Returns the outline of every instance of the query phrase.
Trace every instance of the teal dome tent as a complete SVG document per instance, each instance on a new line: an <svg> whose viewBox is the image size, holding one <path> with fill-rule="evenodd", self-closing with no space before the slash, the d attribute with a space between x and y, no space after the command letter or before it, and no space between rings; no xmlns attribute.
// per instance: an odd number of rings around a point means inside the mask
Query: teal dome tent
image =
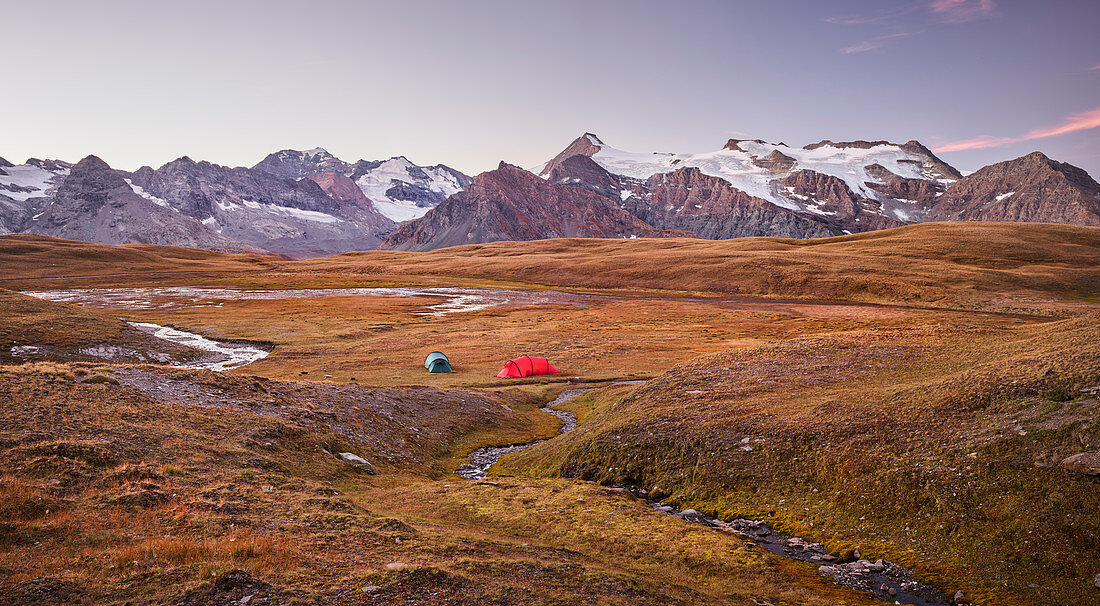
<svg viewBox="0 0 1100 606"><path fill-rule="evenodd" d="M426 369L433 373L448 373L452 372L452 368L446 355L441 352L436 351L429 354L425 360L424 365Z"/></svg>

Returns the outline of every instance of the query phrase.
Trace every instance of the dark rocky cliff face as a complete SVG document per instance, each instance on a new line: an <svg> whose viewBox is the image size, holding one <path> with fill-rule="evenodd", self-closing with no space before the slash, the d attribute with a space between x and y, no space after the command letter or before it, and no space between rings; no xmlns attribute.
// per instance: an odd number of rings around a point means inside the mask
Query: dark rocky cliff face
<svg viewBox="0 0 1100 606"><path fill-rule="evenodd" d="M133 192L121 173L112 169L98 157L89 156L74 166L52 200L34 223L34 232L57 237L108 244L142 243L175 245L220 250L234 250L242 248L238 243L209 230L197 220L154 203Z"/></svg>
<svg viewBox="0 0 1100 606"><path fill-rule="evenodd" d="M351 165L333 156L323 149L317 148L309 151L283 150L270 154L251 168L274 176L286 179L298 179L328 172L337 172L345 175L352 169Z"/></svg>
<svg viewBox="0 0 1100 606"><path fill-rule="evenodd" d="M155 170L144 167L132 175L132 182L150 193L165 200L174 208L190 216L201 218L213 216L217 204L252 202L333 214L339 207L316 183L307 179L299 180L276 177L270 174L243 168L231 168L205 162L195 162L184 156Z"/></svg>
<svg viewBox="0 0 1100 606"><path fill-rule="evenodd" d="M523 169L502 163L498 169L481 174L463 191L454 195L420 219L404 224L387 239L382 247L403 250L428 250L447 246L508 240L527 240L564 237L618 238L635 237L658 237L690 234L669 232L652 227L622 209L609 198L584 189L560 185L546 181Z"/></svg>
<svg viewBox="0 0 1100 606"><path fill-rule="evenodd" d="M964 220L1042 222L1100 226L1100 186L1083 170L1072 165L1055 161L1037 151L1019 158L991 165L961 179L935 200L930 213L931 218L939 220Z"/></svg>
<svg viewBox="0 0 1100 606"><path fill-rule="evenodd" d="M215 231L246 246L294 256L318 256L353 250L373 249L395 224L378 213L361 194L351 203L325 191L315 180L284 178L259 170L225 167L184 157L156 169L144 167L131 175L132 182L182 214L198 219Z"/></svg>
<svg viewBox="0 0 1100 606"><path fill-rule="evenodd" d="M654 175L623 200L624 209L654 227L689 231L709 240L762 235L799 238L837 235L841 232L824 221L796 213L776 206L765 200L753 197L733 187L727 182L716 177L705 175L697 168L683 168L666 174Z"/></svg>

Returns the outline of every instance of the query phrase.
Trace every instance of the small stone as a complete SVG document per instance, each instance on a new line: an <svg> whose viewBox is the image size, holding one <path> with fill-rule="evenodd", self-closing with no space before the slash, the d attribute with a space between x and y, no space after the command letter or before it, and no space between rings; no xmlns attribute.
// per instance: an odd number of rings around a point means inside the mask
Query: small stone
<svg viewBox="0 0 1100 606"><path fill-rule="evenodd" d="M1089 475L1100 475L1100 452L1083 452L1071 456L1065 459L1062 463L1063 467L1069 471Z"/></svg>
<svg viewBox="0 0 1100 606"><path fill-rule="evenodd" d="M1100 573L1098 573L1094 578L1094 583L1095 587L1100 588Z"/></svg>
<svg viewBox="0 0 1100 606"><path fill-rule="evenodd" d="M964 599L965 595L961 590L955 593L953 597L954 601L957 603Z"/></svg>
<svg viewBox="0 0 1100 606"><path fill-rule="evenodd" d="M361 590L365 593L374 593L378 592L381 588L380 586L371 585L365 586Z"/></svg>
<svg viewBox="0 0 1100 606"><path fill-rule="evenodd" d="M393 562L386 564L386 568L391 570L395 569L399 569L403 568L407 566L404 562Z"/></svg>
<svg viewBox="0 0 1100 606"><path fill-rule="evenodd" d="M892 587L890 587L887 592L891 597L895 597L898 593L896 589Z"/></svg>

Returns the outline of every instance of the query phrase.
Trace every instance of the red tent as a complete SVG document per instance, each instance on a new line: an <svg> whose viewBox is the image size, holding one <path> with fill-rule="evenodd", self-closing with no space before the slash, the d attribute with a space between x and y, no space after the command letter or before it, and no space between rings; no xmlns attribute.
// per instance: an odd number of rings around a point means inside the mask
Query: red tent
<svg viewBox="0 0 1100 606"><path fill-rule="evenodd" d="M507 362L504 367L497 376L501 378L514 377L525 377L533 375L552 374L561 372L544 358L527 356L525 355Z"/></svg>

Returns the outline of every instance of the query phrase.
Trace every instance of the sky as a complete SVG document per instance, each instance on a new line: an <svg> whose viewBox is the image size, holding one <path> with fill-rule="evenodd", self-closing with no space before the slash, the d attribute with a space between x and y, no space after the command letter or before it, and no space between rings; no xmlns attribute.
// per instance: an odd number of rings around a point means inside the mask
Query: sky
<svg viewBox="0 0 1100 606"><path fill-rule="evenodd" d="M0 156L17 163L33 157L74 161L93 153L120 170L159 165L181 156L233 166L251 166L273 150L323 147L346 161L404 156L419 164L444 163L471 174L494 168L501 160L529 168L552 157L583 132L593 132L612 147L633 151L704 152L720 148L728 138L756 138L798 146L822 140L919 140L958 169L969 171L1037 150L1100 175L1100 2L1089 0L648 1L558 0L544 2L491 0L167 1L0 0Z"/></svg>

